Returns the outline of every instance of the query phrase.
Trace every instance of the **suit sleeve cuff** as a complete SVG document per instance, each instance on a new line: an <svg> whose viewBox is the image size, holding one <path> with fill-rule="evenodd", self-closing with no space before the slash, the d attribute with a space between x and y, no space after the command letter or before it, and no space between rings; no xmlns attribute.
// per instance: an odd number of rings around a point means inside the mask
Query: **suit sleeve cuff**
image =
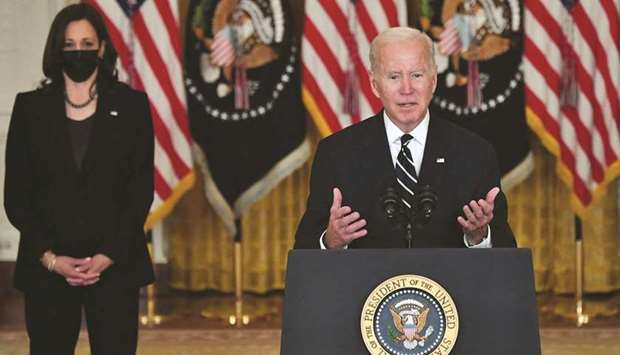
<svg viewBox="0 0 620 355"><path fill-rule="evenodd" d="M491 230L489 225L487 228L487 234L480 243L476 244L470 244L465 234L464 234L463 238L465 246L468 248L490 248L492 247L491 236Z"/></svg>
<svg viewBox="0 0 620 355"><path fill-rule="evenodd" d="M321 235L319 241L320 249L324 250L328 250L328 249L324 243L324 237L326 233L326 229ZM346 245L341 249L348 249L348 245Z"/></svg>

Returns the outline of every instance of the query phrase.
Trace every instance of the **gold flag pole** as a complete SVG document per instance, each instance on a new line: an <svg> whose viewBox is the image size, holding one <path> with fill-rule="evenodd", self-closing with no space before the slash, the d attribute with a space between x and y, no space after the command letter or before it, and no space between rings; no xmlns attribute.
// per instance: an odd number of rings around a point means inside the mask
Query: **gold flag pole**
<svg viewBox="0 0 620 355"><path fill-rule="evenodd" d="M266 319L278 314L277 307L270 306L266 306L264 301L251 300L246 302L243 291L243 265L242 242L242 235L240 219L235 219L237 230L234 240L233 260L235 296L234 306L231 304L214 306L208 306L202 310L201 316L208 319L215 319L227 321L229 325L240 328L247 325L252 321L265 318Z"/></svg>
<svg viewBox="0 0 620 355"><path fill-rule="evenodd" d="M140 324L151 327L161 324L163 320L163 316L156 313L156 289L155 284L151 284L146 287L146 314L141 316L140 317ZM147 234L147 246L152 262L153 260L153 250L152 235L150 231Z"/></svg>
<svg viewBox="0 0 620 355"><path fill-rule="evenodd" d="M243 289L242 277L243 273L243 265L241 237L242 233L240 219L235 219L235 223L237 230L234 240L233 259L234 274L235 296L234 308L232 311L229 306L220 307L214 310L213 307L207 307L201 312L201 316L208 319L212 319L227 320L231 326L242 327L249 324L250 320L250 316L248 314L244 314Z"/></svg>
<svg viewBox="0 0 620 355"><path fill-rule="evenodd" d="M555 315L574 322L576 327L582 327L588 324L596 317L609 317L618 314L618 307L613 305L606 304L602 306L597 306L597 302L586 302L584 295L585 285L585 261L584 244L582 230L582 221L577 217L575 217L575 287L574 296L570 299L565 298L541 307L541 312L550 312Z"/></svg>
<svg viewBox="0 0 620 355"><path fill-rule="evenodd" d="M583 308L583 275L584 273L583 248L582 227L580 218L575 216L576 247L576 291L575 295L576 299L576 323L577 327L581 327L589 323L589 315L584 313Z"/></svg>
<svg viewBox="0 0 620 355"><path fill-rule="evenodd" d="M238 326L236 327L241 327L249 324L250 320L249 315L243 313L243 301L242 278L243 270L241 242L239 239L234 242L234 263L235 285L235 314L229 316L229 324Z"/></svg>

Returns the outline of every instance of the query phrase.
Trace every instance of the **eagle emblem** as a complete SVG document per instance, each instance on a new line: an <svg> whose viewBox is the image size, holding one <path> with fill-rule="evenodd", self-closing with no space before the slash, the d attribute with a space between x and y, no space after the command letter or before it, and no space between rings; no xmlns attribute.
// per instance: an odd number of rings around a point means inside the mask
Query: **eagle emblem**
<svg viewBox="0 0 620 355"><path fill-rule="evenodd" d="M420 275L406 274L394 276L380 283L369 295L365 303L360 316L360 331L365 344L370 354L375 355L391 354L396 355L413 355L450 354L457 339L459 328L458 313L454 301L445 289L439 284L433 280Z"/></svg>
<svg viewBox="0 0 620 355"><path fill-rule="evenodd" d="M419 302L411 299L406 299L389 308L397 333L393 331L388 333L392 336L394 340L401 342L406 349L412 350L419 346L423 347L427 338L432 334L434 330L432 326L426 327L427 320L430 309Z"/></svg>

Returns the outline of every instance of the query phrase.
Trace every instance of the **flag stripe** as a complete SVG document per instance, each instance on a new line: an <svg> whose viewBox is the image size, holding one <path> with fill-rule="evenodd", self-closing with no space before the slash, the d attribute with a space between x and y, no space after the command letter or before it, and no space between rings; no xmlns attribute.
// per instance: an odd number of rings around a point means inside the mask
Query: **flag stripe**
<svg viewBox="0 0 620 355"><path fill-rule="evenodd" d="M538 97L526 88L526 97L528 100L528 105L540 116L542 113L545 117L539 117L548 123L547 124L554 127L549 132L555 132L554 136L559 136L559 127L557 126L557 122L545 109L545 103L539 100ZM575 171L575 158L571 151L565 144L563 140L558 140L559 148L559 157L568 167L571 171ZM589 194L581 179L574 179L572 183L575 191L582 201L589 199Z"/></svg>
<svg viewBox="0 0 620 355"><path fill-rule="evenodd" d="M327 44L312 21L308 19L305 24L305 35L311 45L317 53L321 53L320 60L324 63L325 67L338 88L340 95L344 95L345 75L340 66L336 57Z"/></svg>
<svg viewBox="0 0 620 355"><path fill-rule="evenodd" d="M612 113L614 117L620 117L620 106L617 95L618 89L613 84L608 64L608 54L599 39L597 32L584 9L581 5L581 3L578 3L574 10L573 17L578 27L582 33L585 44L589 45L591 52L595 54L596 67L601 71L603 78L602 82L604 83L607 91L607 97L611 104Z"/></svg>
<svg viewBox="0 0 620 355"><path fill-rule="evenodd" d="M142 6L141 16L142 20L146 19L145 24L150 36L154 39L160 39L167 38L170 40L159 40L152 42L162 60L165 64L168 71L166 78L183 78L184 75L181 63L181 58L176 52L179 40L178 35L173 35L167 31L168 26L167 22L171 20L171 13L166 14L167 21L162 17L159 9L151 4L166 3L162 1L148 2ZM174 88L174 91L179 100L184 111L186 110L185 88L182 80L169 80ZM177 44L175 45L170 38L175 36ZM179 33L175 26L171 28L176 31L173 34ZM184 115L187 116L186 111Z"/></svg>
<svg viewBox="0 0 620 355"><path fill-rule="evenodd" d="M620 33L619 35L620 27L618 24L620 24L620 3L617 1L604 1L596 4L602 5L607 16L606 17L608 21L608 27L610 31L611 39L611 43L615 44L615 49L616 53L620 53ZM617 5L614 8L614 2Z"/></svg>
<svg viewBox="0 0 620 355"><path fill-rule="evenodd" d="M602 111L599 101L594 98L593 93L593 89L592 78L584 67L582 62L587 58L591 58L590 52L582 50L577 54L573 48L569 48L570 54L575 58L581 58L576 63L576 68L577 82L583 94L588 100L587 104L592 105L594 110L593 115L595 125L599 132L603 137L605 145L605 154L607 162L613 161L618 157L611 150L609 139L608 131L604 122ZM538 0L531 2L540 6L537 9L532 11L532 15L542 17L538 22L550 28L551 36L558 47L564 40L562 37L562 29L550 12L547 11ZM591 68L596 67L594 63L587 66ZM561 4L556 9L564 10ZM589 119L589 116L581 116L582 119ZM557 93L559 96L559 84L557 87ZM586 131L584 134L591 134Z"/></svg>
<svg viewBox="0 0 620 355"><path fill-rule="evenodd" d="M607 0L578 1L569 12L560 0L525 0L525 46L524 51L526 103L534 117L528 117L531 126L543 139L544 143L558 156L558 163L562 166L560 174L571 187L575 198L573 206L581 217L587 216L587 208L596 197L603 194L607 184L620 174L620 136L619 132L620 116L620 56L618 34L620 23L618 12L618 4ZM574 59L574 71L578 97L574 107L565 105L561 100L563 80L567 74L565 64Z"/></svg>
<svg viewBox="0 0 620 355"><path fill-rule="evenodd" d="M148 30L141 13L134 14L133 28L140 41L140 45L144 52L146 59L155 73L157 73L157 78L167 98L171 105L173 117L177 122L181 131L185 136L187 140L191 139L188 127L185 123L187 119L186 105L181 102L178 94L175 90L170 79L168 68L158 51Z"/></svg>
<svg viewBox="0 0 620 355"><path fill-rule="evenodd" d="M339 123L338 118L334 111L332 110L332 106L328 103L323 94L323 91L319 89L319 87L315 81L313 76L308 72L310 72L307 67L303 64L302 73L302 79L306 88L310 91L314 93L314 100L324 116L330 129L333 131L337 131L341 128Z"/></svg>
<svg viewBox="0 0 620 355"><path fill-rule="evenodd" d="M191 149L191 137L189 133L183 77L178 8L177 0L146 0L132 9L131 18L120 7L119 1L85 0L102 14L113 44L119 55L119 72L128 78L130 85L139 90L145 91L149 97L155 137L154 171L155 194L147 227L166 215L177 200L191 185L193 179Z"/></svg>
<svg viewBox="0 0 620 355"><path fill-rule="evenodd" d="M372 91L368 74L369 68L368 53L371 41L379 31L394 25L406 25L406 5L404 0L358 0L354 4L348 0L320 0L305 2L305 26L302 44L303 77L304 99L312 117L322 129L323 134L337 131L377 112L382 106ZM345 106L345 97L348 93L351 78L348 74L349 69L353 71L359 87L356 91L359 111L348 111L349 101ZM330 132L323 132L327 127Z"/></svg>
<svg viewBox="0 0 620 355"><path fill-rule="evenodd" d="M341 90L337 87L337 83L329 73L326 64L320 60L316 60L312 61L307 61L303 63L303 68L305 68L305 75L313 76L313 81L316 85L318 81L314 78L319 78L321 83L320 88L317 84L316 88L322 91L321 97L323 97L329 106L331 111L335 111L334 108L340 110L343 108L344 98ZM318 58L316 54L317 53L312 45L307 45L304 51L304 55L307 55L314 59ZM350 122L350 116L346 115L345 117L339 116L338 118L334 113L334 122ZM308 68L312 67L312 75Z"/></svg>
<svg viewBox="0 0 620 355"><path fill-rule="evenodd" d="M166 94L160 86L160 82L157 77L157 71L150 67L146 59L140 43L137 43L134 49L134 62L136 67L142 67L141 74L136 74L136 86L138 89L145 90L151 101L151 105L154 109L154 116L161 122L161 126L166 128L158 133L162 135L170 136L170 141L173 149L177 151L179 156L187 167L191 167L191 151L186 139L173 116L171 105Z"/></svg>
<svg viewBox="0 0 620 355"><path fill-rule="evenodd" d="M359 18L359 23L363 31L366 36L366 40L370 43L375 38L378 33L378 31L373 20L368 12L368 10L362 1L361 2L356 3L356 13ZM382 12L374 14L374 20L381 23L377 23L383 28L387 28L388 24L384 17Z"/></svg>
<svg viewBox="0 0 620 355"><path fill-rule="evenodd" d="M341 38L348 51L349 58L353 63L356 74L359 81L361 92L371 104L374 107L373 101L377 100L371 90L369 81L367 71L361 63L360 56L356 42L353 35L348 27L347 17L340 7L334 1L328 0L320 0L321 4L336 27ZM358 6L362 3L361 2L357 2ZM354 123L359 120L353 120Z"/></svg>
<svg viewBox="0 0 620 355"><path fill-rule="evenodd" d="M381 5L383 8L387 18L389 27L392 27L399 26L399 20L398 11L395 3L391 0L381 0Z"/></svg>
<svg viewBox="0 0 620 355"><path fill-rule="evenodd" d="M560 78L558 73L552 68L546 58L534 44L527 38L524 40L529 44L528 49L530 50L529 57L533 62L533 69L541 73L548 87L555 95L547 99L547 106L554 108L552 112L558 115L563 115L569 120L565 123L569 123L576 127L577 137L581 147L585 150L585 154L590 158L595 175L602 179L602 167L598 160L594 156L592 149L592 145L591 135L587 133L589 129L584 124L571 110L561 109L557 103L555 96L559 97ZM589 119L592 115L586 115L584 119Z"/></svg>
<svg viewBox="0 0 620 355"><path fill-rule="evenodd" d="M173 53L177 56L178 63L182 63L182 54L180 37L174 34L180 33L180 30L178 26L176 17L170 6L170 3L167 1L154 1L155 4L160 16L156 18L163 20L164 23L167 30L168 41L163 43L169 43L173 48Z"/></svg>
<svg viewBox="0 0 620 355"><path fill-rule="evenodd" d="M172 191L170 187L162 177L159 169L156 169L154 175L154 182L155 188L158 193L157 195L161 195L164 196L169 195L173 192Z"/></svg>

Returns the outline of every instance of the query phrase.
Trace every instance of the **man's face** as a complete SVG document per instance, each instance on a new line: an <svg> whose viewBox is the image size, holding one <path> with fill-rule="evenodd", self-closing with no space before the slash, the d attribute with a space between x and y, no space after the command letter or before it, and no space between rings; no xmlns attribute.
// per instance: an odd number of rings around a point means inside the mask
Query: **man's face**
<svg viewBox="0 0 620 355"><path fill-rule="evenodd" d="M380 99L389 117L403 132L410 132L418 125L425 115L436 86L436 73L430 60L430 50L421 39L388 42L379 46L376 56L376 67L374 72L369 75L374 94Z"/></svg>

